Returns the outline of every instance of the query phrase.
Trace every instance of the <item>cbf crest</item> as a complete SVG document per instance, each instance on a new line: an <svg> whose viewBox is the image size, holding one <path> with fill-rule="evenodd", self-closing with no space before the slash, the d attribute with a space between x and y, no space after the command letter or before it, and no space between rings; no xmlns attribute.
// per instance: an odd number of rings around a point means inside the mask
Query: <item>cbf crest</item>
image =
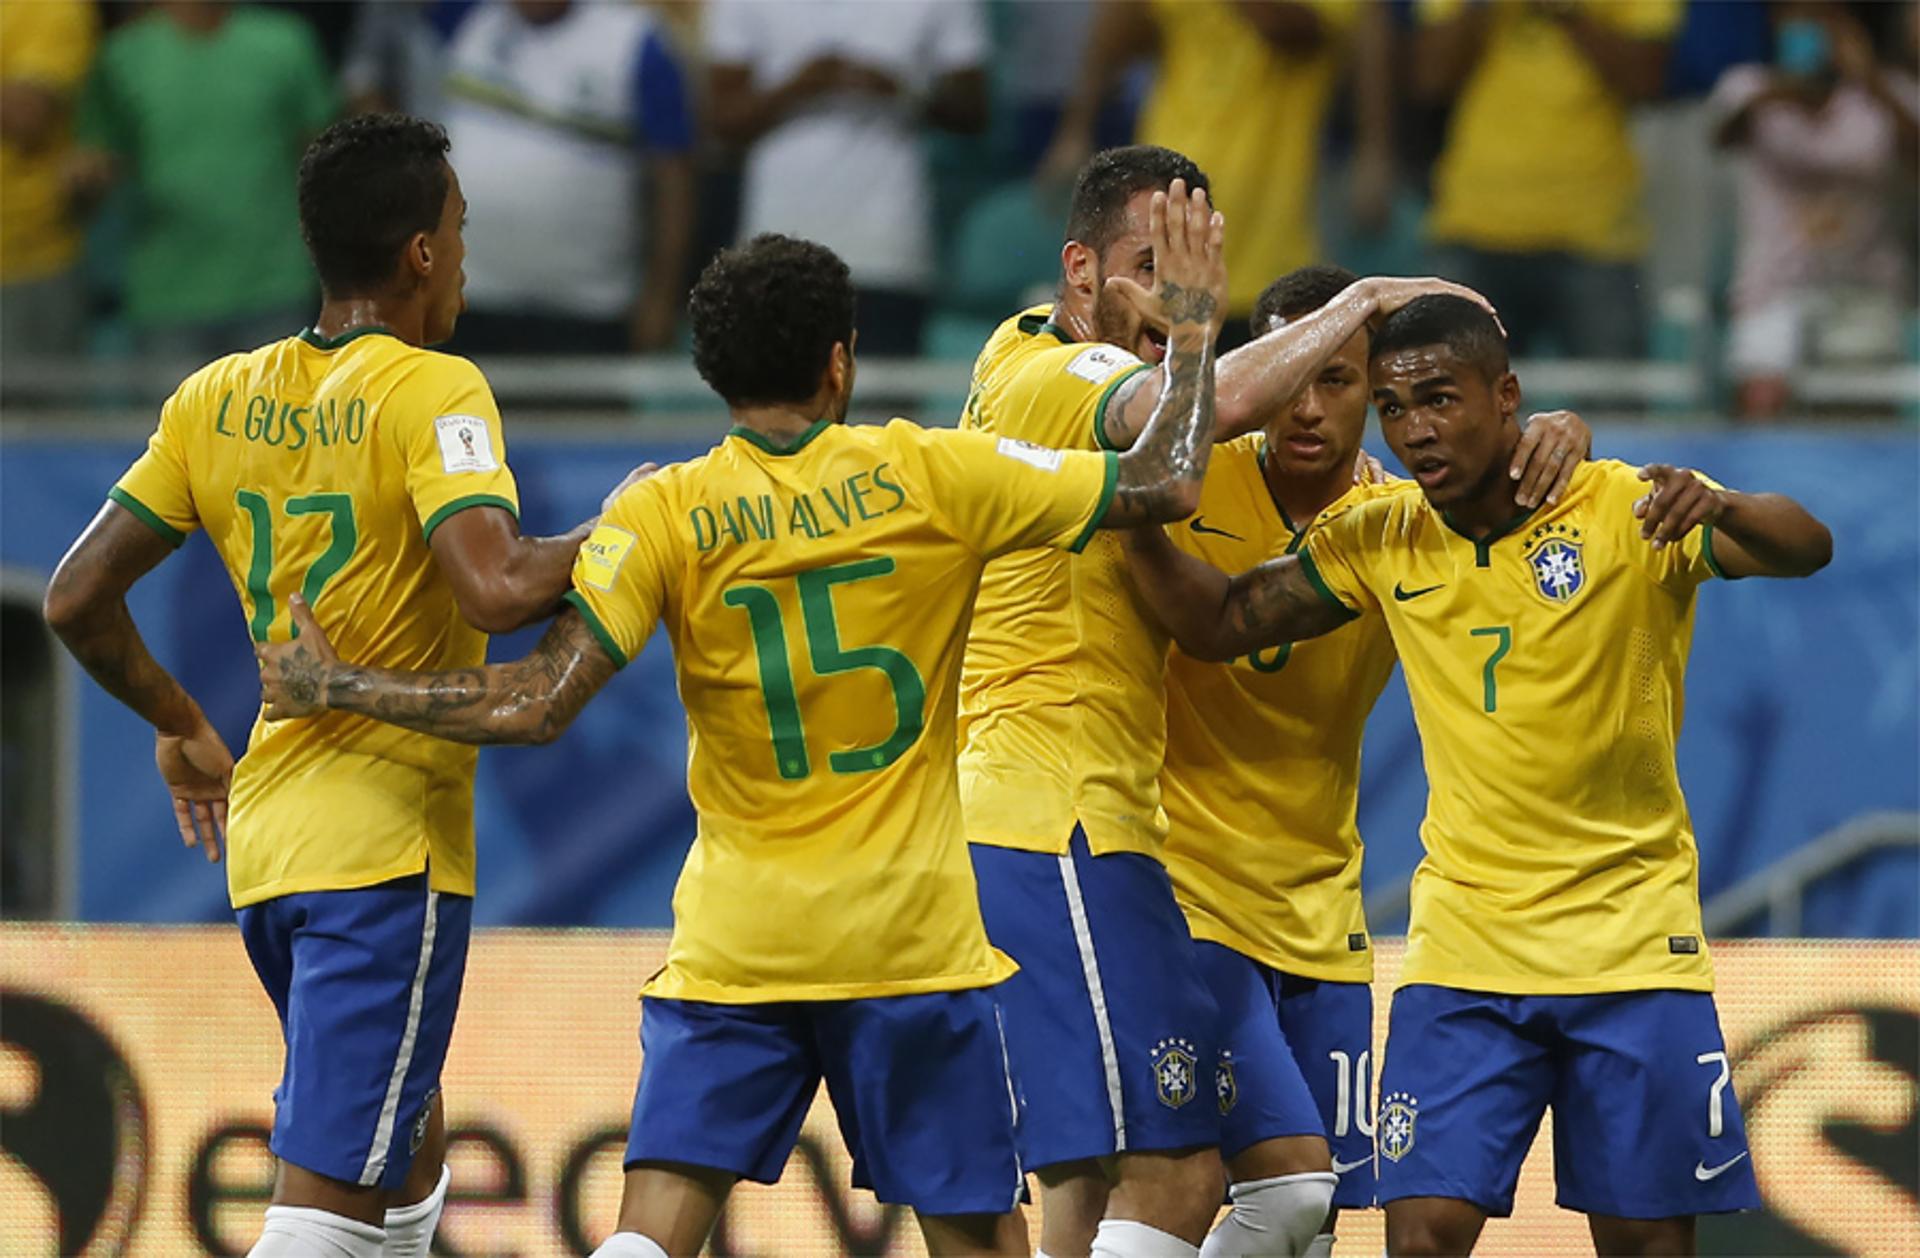
<svg viewBox="0 0 1920 1258"><path fill-rule="evenodd" d="M1170 1108L1178 1109L1192 1100L1196 1092L1196 1074L1198 1055L1192 1043L1182 1038L1171 1037L1159 1041L1153 1048L1153 1065L1156 1093L1160 1101Z"/></svg>
<svg viewBox="0 0 1920 1258"><path fill-rule="evenodd" d="M1531 570L1537 592L1548 601L1560 605L1569 604L1586 587L1588 578L1584 561L1581 529L1562 523L1540 525L1528 536L1524 553Z"/></svg>
<svg viewBox="0 0 1920 1258"><path fill-rule="evenodd" d="M1414 1148L1418 1101L1416 1097L1403 1092L1393 1092L1383 1098L1377 1121L1378 1141L1381 1154L1396 1164Z"/></svg>

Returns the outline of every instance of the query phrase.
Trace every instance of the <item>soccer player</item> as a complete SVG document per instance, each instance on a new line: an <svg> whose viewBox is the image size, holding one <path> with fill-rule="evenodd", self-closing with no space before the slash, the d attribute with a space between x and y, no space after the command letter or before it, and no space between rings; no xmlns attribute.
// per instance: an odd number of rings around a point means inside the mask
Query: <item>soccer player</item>
<svg viewBox="0 0 1920 1258"><path fill-rule="evenodd" d="M238 767L197 704L149 654L124 602L128 589L198 528L205 528L231 577L256 643L290 631L289 602L297 593L356 656L398 667L463 667L484 660L487 633L515 628L555 609L586 527L556 538L522 537L495 399L472 363L421 348L448 336L462 307L464 201L437 125L392 114L343 121L314 140L299 169L301 227L325 292L312 329L196 371L164 405L155 435L57 569L44 602L48 622L92 677L156 727L156 756L184 842L217 861L226 840L229 890L249 956L281 1019L287 1048L271 1144L280 1169L255 1255L425 1255L447 1188L438 1082L461 986L474 884L473 751L344 715L294 725L259 719Z"/></svg>
<svg viewBox="0 0 1920 1258"><path fill-rule="evenodd" d="M665 968L645 988L642 1051L618 1230L598 1251L607 1258L698 1253L735 1180L777 1180L823 1075L854 1159L854 1182L914 1209L933 1253L1026 1253L1013 1097L995 991L1014 965L987 940L966 847L954 769L957 684L968 621L984 563L1010 549L1081 547L1099 529L1184 517L1196 500L1212 440L1211 348L1224 293L1220 222L1202 193L1159 195L1151 212L1156 291L1134 296L1170 324L1169 384L1140 438L1126 454L1057 451L1008 439L894 422L880 429L844 425L854 377L853 292L847 266L822 245L767 235L718 256L696 284L690 304L696 366L729 407L735 426L712 452L646 479L616 501L582 549L567 610L524 660L455 673L417 674L339 664L316 629L261 651L270 713L288 717L333 708L468 742L549 740L665 621L690 726L689 784L699 831L675 893L675 928Z"/></svg>
<svg viewBox="0 0 1920 1258"><path fill-rule="evenodd" d="M1356 820L1363 726L1394 665L1385 624L1372 617L1322 640L1243 654L1222 665L1172 651L1167 664L1167 747L1160 785L1170 827L1163 857L1198 953L1201 974L1222 1014L1215 1088L1234 1209L1207 1237L1204 1258L1331 1253L1333 1220L1275 1214L1266 1204L1300 1176L1338 1177L1334 1208L1374 1204L1371 958L1360 885L1362 850ZM1320 515L1383 494L1419 492L1412 482L1354 483L1368 411L1367 330L1357 331L1303 388L1270 416L1261 431L1216 447L1196 514L1169 534L1175 546L1228 572L1298 549ZM1531 418L1508 468L1523 507L1556 497L1587 453L1591 433L1577 416L1563 412ZM1256 338L1312 313L1344 292L1358 277L1322 264L1288 272L1260 293L1250 328Z"/></svg>
<svg viewBox="0 0 1920 1258"><path fill-rule="evenodd" d="M1157 787L1163 752L1165 639L1131 590L1120 543L1102 537L1078 557L1034 550L994 560L983 576L961 682L961 792L989 936L1022 967L1002 990L1010 1052L1023 1099L1022 1158L1043 1186L1043 1252L1057 1258L1096 1252L1118 1258L1190 1254L1207 1232L1222 1196L1218 1109L1210 1093L1216 1017L1158 852L1167 829ZM1054 447L1127 449L1168 385L1164 336L1135 300L1154 276L1148 230L1151 199L1171 186L1205 187L1205 176L1185 157L1164 148L1131 145L1094 156L1072 193L1057 300L1010 318L988 340L976 364L962 427ZM1426 291L1467 292L1435 280L1362 280L1320 309L1219 360L1217 436L1234 436L1259 426L1369 320ZM1267 1196L1274 1210L1320 1223L1332 1184L1300 1179Z"/></svg>
<svg viewBox="0 0 1920 1258"><path fill-rule="evenodd" d="M1695 592L1708 577L1807 576L1831 558L1828 530L1789 498L1727 491L1695 473L1665 465L1582 464L1559 503L1521 507L1509 475L1520 395L1499 326L1471 303L1435 296L1386 319L1371 345L1371 388L1388 443L1422 490L1361 502L1320 521L1299 550L1232 577L1173 548L1157 530L1141 530L1131 557L1142 589L1191 655L1219 660L1326 633L1356 618L1383 620L1406 671L1432 788L1403 971L1393 1004L1377 1131L1391 1254L1466 1254L1489 1216L1508 1215L1519 1171L1543 1112L1552 1106L1560 1205L1586 1213L1601 1254L1692 1253L1695 1216L1760 1204L1713 1002L1697 892L1697 854L1674 760Z"/></svg>

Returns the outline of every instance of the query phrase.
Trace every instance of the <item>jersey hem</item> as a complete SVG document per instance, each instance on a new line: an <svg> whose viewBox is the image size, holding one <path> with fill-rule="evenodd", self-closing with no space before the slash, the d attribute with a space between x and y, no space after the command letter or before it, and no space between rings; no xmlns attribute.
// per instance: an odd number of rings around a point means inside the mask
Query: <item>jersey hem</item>
<svg viewBox="0 0 1920 1258"><path fill-rule="evenodd" d="M1303 548L1297 552L1296 556L1303 572L1312 586L1324 599L1342 612L1346 619L1355 619L1360 615L1336 595L1320 573L1310 551Z"/></svg>
<svg viewBox="0 0 1920 1258"><path fill-rule="evenodd" d="M582 594L576 589L567 591L562 597L562 601L572 606L579 612L593 636L610 656L618 669L623 669L630 661Z"/></svg>
<svg viewBox="0 0 1920 1258"><path fill-rule="evenodd" d="M1276 950L1254 945L1243 936L1227 930L1208 929L1209 923L1197 922L1182 905L1190 933L1195 940L1209 942L1234 952L1255 963L1282 974L1317 981L1365 985L1373 982L1374 974L1371 948L1355 956L1365 957L1365 965L1343 967L1301 960Z"/></svg>
<svg viewBox="0 0 1920 1258"><path fill-rule="evenodd" d="M1084 529L1069 549L1070 553L1081 553L1101 527L1113 501L1117 488L1118 454L1110 450L1105 453L1103 483L1097 503Z"/></svg>
<svg viewBox="0 0 1920 1258"><path fill-rule="evenodd" d="M496 506L504 509L518 521L518 506L509 499L496 494L475 494L455 499L434 511L423 525L423 539L429 542L435 530L450 517L469 508L481 506Z"/></svg>
<svg viewBox="0 0 1920 1258"><path fill-rule="evenodd" d="M1712 975L1652 974L1585 979L1535 979L1479 974L1433 974L1401 973L1393 986L1396 992L1408 986L1427 985L1462 991L1514 996L1600 995L1640 991L1669 990L1713 992L1714 986Z"/></svg>
<svg viewBox="0 0 1920 1258"><path fill-rule="evenodd" d="M109 500L123 507L164 540L176 548L185 542L187 534L164 521L160 516L126 490L117 485L110 489L107 496Z"/></svg>
<svg viewBox="0 0 1920 1258"><path fill-rule="evenodd" d="M986 968L964 973L897 980L836 983L785 983L751 987L702 981L674 975L671 967L642 987L641 997L732 1005L853 1000L972 990L998 985L1018 971L1017 963L997 949L990 949L990 963Z"/></svg>
<svg viewBox="0 0 1920 1258"><path fill-rule="evenodd" d="M1142 372L1152 370L1150 364L1140 363L1122 373L1104 389L1097 403L1093 419L1093 433L1098 449L1117 452L1120 448L1108 439L1105 427L1105 416L1113 395L1122 385Z"/></svg>
<svg viewBox="0 0 1920 1258"><path fill-rule="evenodd" d="M429 863L424 856L387 868L354 874L322 874L287 878L254 887L243 893L229 891L230 904L236 911L271 899L316 892L357 890L428 871ZM454 879L444 884L436 871L429 881L430 890L472 898L476 894L472 879Z"/></svg>

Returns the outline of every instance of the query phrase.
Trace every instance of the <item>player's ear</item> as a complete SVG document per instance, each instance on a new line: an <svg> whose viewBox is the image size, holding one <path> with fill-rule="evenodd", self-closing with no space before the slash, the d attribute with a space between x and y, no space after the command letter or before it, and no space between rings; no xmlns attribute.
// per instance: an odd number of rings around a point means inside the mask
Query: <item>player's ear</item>
<svg viewBox="0 0 1920 1258"><path fill-rule="evenodd" d="M1061 257L1062 274L1067 288L1087 296L1095 296L1101 284L1098 256L1093 249L1077 241L1069 240L1063 245Z"/></svg>
<svg viewBox="0 0 1920 1258"><path fill-rule="evenodd" d="M434 264L433 249L429 235L424 232L416 232L408 240L403 250L404 268L408 277L416 281L424 281L431 277Z"/></svg>
<svg viewBox="0 0 1920 1258"><path fill-rule="evenodd" d="M1522 401L1522 390L1516 374L1509 370L1504 372L1495 384L1495 395L1501 414L1503 422L1516 420Z"/></svg>
<svg viewBox="0 0 1920 1258"><path fill-rule="evenodd" d="M854 359L849 342L836 342L833 346L828 364L826 382L828 396L833 399L836 418L843 419L849 407L855 372ZM857 331L853 336L857 341Z"/></svg>

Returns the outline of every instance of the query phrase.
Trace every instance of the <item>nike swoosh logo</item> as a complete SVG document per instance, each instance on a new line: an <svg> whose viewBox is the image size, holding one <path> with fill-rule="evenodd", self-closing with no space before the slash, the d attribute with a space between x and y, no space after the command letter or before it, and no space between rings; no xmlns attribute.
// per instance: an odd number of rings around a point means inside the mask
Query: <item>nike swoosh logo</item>
<svg viewBox="0 0 1920 1258"><path fill-rule="evenodd" d="M1397 581L1392 593L1396 601L1405 602L1435 591L1443 587L1444 583L1434 585L1413 590L1406 590L1403 585Z"/></svg>
<svg viewBox="0 0 1920 1258"><path fill-rule="evenodd" d="M1219 535L1233 540L1240 541L1245 539L1238 535L1215 527L1205 525L1201 517L1196 516L1190 522L1190 530L1196 533Z"/></svg>
<svg viewBox="0 0 1920 1258"><path fill-rule="evenodd" d="M1337 1158L1332 1160L1332 1170L1337 1175L1342 1175L1351 1170L1371 1164L1373 1160L1370 1156L1351 1162L1344 1162Z"/></svg>
<svg viewBox="0 0 1920 1258"><path fill-rule="evenodd" d="M1748 1152L1743 1152L1730 1160L1712 1168L1708 1168L1702 1163L1697 1163L1694 1172L1696 1180L1700 1182L1709 1182L1740 1162L1748 1156Z"/></svg>

